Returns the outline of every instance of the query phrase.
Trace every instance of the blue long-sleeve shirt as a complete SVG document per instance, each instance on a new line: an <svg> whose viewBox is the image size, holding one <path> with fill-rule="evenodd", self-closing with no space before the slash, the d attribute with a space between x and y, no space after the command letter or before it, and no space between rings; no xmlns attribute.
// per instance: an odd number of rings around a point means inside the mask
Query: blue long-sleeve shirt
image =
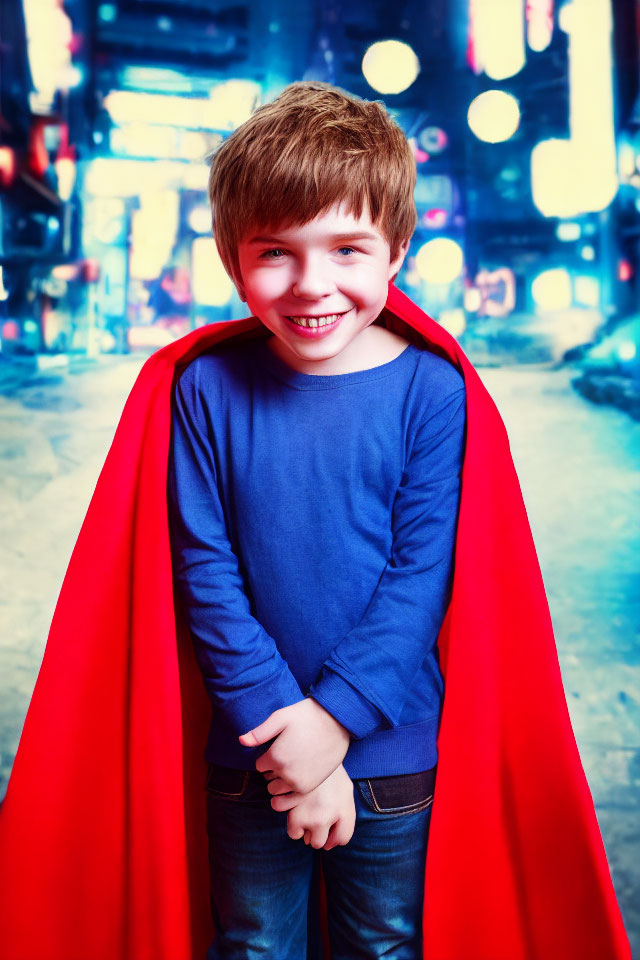
<svg viewBox="0 0 640 960"><path fill-rule="evenodd" d="M168 495L174 578L213 710L205 757L212 762L250 770L264 748L242 748L236 737L264 721L271 712L311 695L353 734L344 764L351 778L408 773L430 768L437 762L436 738L444 688L435 643L450 596L465 428L465 392L463 376L445 359L411 344L393 360L370 369L338 375L303 374L294 370L268 349L268 337L218 346L198 356L182 372L174 390Z"/></svg>

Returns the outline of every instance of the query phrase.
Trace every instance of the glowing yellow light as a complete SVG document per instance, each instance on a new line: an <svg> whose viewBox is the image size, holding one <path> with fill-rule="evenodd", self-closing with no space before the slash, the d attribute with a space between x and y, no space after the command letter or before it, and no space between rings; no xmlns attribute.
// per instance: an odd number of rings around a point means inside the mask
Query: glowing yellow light
<svg viewBox="0 0 640 960"><path fill-rule="evenodd" d="M464 297L464 307L467 312L476 312L480 307L482 300L480 292L477 287L472 287L465 290Z"/></svg>
<svg viewBox="0 0 640 960"><path fill-rule="evenodd" d="M367 50L363 58L361 67L364 76L370 86L381 93L394 94L404 91L415 81L420 71L420 63L413 49L406 43L394 40L374 42Z"/></svg>
<svg viewBox="0 0 640 960"><path fill-rule="evenodd" d="M571 290L571 281L569 273L563 268L554 268L542 272L533 280L531 290L534 301L541 311L566 309L571 306L572 299Z"/></svg>
<svg viewBox="0 0 640 960"><path fill-rule="evenodd" d="M188 164L182 164L181 182L183 187L190 190L202 190L206 191L208 186L209 168L206 164L200 163L190 163Z"/></svg>
<svg viewBox="0 0 640 960"><path fill-rule="evenodd" d="M573 222L560 222L556 228L556 236L561 241L570 241L577 240L581 234L580 224Z"/></svg>
<svg viewBox="0 0 640 960"><path fill-rule="evenodd" d="M70 158L66 157L62 157L55 162L54 166L58 182L58 194L61 200L68 201L72 196L76 178L76 163Z"/></svg>
<svg viewBox="0 0 640 960"><path fill-rule="evenodd" d="M472 0L470 7L470 19L476 70L484 70L487 76L495 80L500 80L516 75L525 64L524 21L523 0Z"/></svg>
<svg viewBox="0 0 640 960"><path fill-rule="evenodd" d="M619 149L618 157L619 167L620 178L630 178L635 171L636 160L633 148L629 143L621 142Z"/></svg>
<svg viewBox="0 0 640 960"><path fill-rule="evenodd" d="M173 127L161 126L156 126L140 122L134 122L118 128L114 128L110 133L110 142L111 150L115 153L125 153L133 156L150 157L164 157L175 156L176 148L176 131Z"/></svg>
<svg viewBox="0 0 640 960"><path fill-rule="evenodd" d="M30 97L35 112L45 112L57 89L66 87L67 74L72 61L69 47L72 37L72 28L70 20L56 0L27 0L24 4L25 25L27 34L29 63L35 91Z"/></svg>
<svg viewBox="0 0 640 960"><path fill-rule="evenodd" d="M214 239L210 237L199 237L192 243L192 288L195 301L198 305L222 306L229 302L233 291L233 285L221 262Z"/></svg>
<svg viewBox="0 0 640 960"><path fill-rule="evenodd" d="M229 80L214 87L209 97L193 97L156 94L124 90L113 90L104 99L104 105L113 121L120 125L137 122L194 129L233 130L247 119L259 98L261 88L256 82L241 80Z"/></svg>
<svg viewBox="0 0 640 960"><path fill-rule="evenodd" d="M82 72L79 68L72 65L66 65L61 72L59 80L59 88L63 90L68 90L78 86L82 83L84 77Z"/></svg>
<svg viewBox="0 0 640 960"><path fill-rule="evenodd" d="M201 133L193 131L184 131L180 139L179 156L184 159L195 160L204 159L208 146L207 138Z"/></svg>
<svg viewBox="0 0 640 960"><path fill-rule="evenodd" d="M533 22L528 25L527 36L528 47L537 52L541 52L549 45L550 39L550 31L537 22Z"/></svg>
<svg viewBox="0 0 640 960"><path fill-rule="evenodd" d="M591 307L598 307L600 298L600 285L597 278L590 276L576 276L574 283L576 301L581 304Z"/></svg>
<svg viewBox="0 0 640 960"><path fill-rule="evenodd" d="M231 79L217 85L211 90L208 111L208 126L213 129L224 130L234 130L249 118L259 101L261 90L259 83L248 80Z"/></svg>
<svg viewBox="0 0 640 960"><path fill-rule="evenodd" d="M140 209L133 213L132 221L130 268L130 276L148 281L158 276L170 257L175 241L178 222L179 197L176 191L154 191L140 194Z"/></svg>
<svg viewBox="0 0 640 960"><path fill-rule="evenodd" d="M143 160L112 158L93 159L88 165L84 183L85 190L89 195L105 197L118 197L135 196L146 190L176 189L182 187L189 189L207 189L208 169L206 165L164 160Z"/></svg>
<svg viewBox="0 0 640 960"><path fill-rule="evenodd" d="M572 182L575 175L573 149L570 140L547 139L534 146L531 156L532 197L535 204L544 215L568 218L575 216L580 212L576 207L575 192Z"/></svg>
<svg viewBox="0 0 640 960"><path fill-rule="evenodd" d="M620 359L624 361L633 360L636 355L636 347L633 341L628 341L626 340L621 342L617 348L617 352Z"/></svg>
<svg viewBox="0 0 640 960"><path fill-rule="evenodd" d="M205 111L209 101L205 98L194 98L145 93L123 90L113 90L104 99L104 105L114 123L122 125L127 124L140 123L199 128L205 124Z"/></svg>
<svg viewBox="0 0 640 960"><path fill-rule="evenodd" d="M446 329L452 336L459 338L464 332L466 328L466 319L463 308L452 308L440 311L437 318L440 325Z"/></svg>
<svg viewBox="0 0 640 960"><path fill-rule="evenodd" d="M434 284L449 284L461 273L463 266L463 253L459 244L448 238L435 238L422 245L416 254L416 268L419 274L426 282Z"/></svg>
<svg viewBox="0 0 640 960"><path fill-rule="evenodd" d="M564 4L559 13L559 25L569 36L569 64L570 140L545 140L534 146L531 156L532 193L534 202L543 215L569 217L605 209L612 201L618 188L613 107L611 35L612 19L610 0L574 0Z"/></svg>
<svg viewBox="0 0 640 960"><path fill-rule="evenodd" d="M195 233L210 234L212 229L212 215L210 207L205 205L195 207L191 210L188 216L188 224Z"/></svg>
<svg viewBox="0 0 640 960"><path fill-rule="evenodd" d="M511 94L497 90L489 90L474 98L468 109L467 118L471 131L481 140L492 143L501 142L509 139L518 128L520 120L520 112L518 102Z"/></svg>
<svg viewBox="0 0 640 960"><path fill-rule="evenodd" d="M544 51L551 42L553 31L553 6L554 0L527 0L526 7L527 29L527 42L529 47L536 52Z"/></svg>

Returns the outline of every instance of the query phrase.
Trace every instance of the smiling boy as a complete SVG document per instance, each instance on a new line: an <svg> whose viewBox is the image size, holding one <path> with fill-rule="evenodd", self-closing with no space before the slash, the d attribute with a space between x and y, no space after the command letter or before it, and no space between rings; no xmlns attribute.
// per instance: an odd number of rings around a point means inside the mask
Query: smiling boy
<svg viewBox="0 0 640 960"><path fill-rule="evenodd" d="M424 868L437 758L436 741L443 688L435 644L449 598L465 428L465 380L450 363L376 323L406 254L415 224L415 162L405 136L379 103L363 101L325 84L297 83L254 113L218 150L211 165L210 192L216 243L241 298L263 323L266 336L203 353L187 366L176 386L168 489L175 577L212 707L207 795L212 911L216 934L207 959L251 957L258 950L274 960L301 960L320 946L306 928L315 850L321 850L333 957L421 957Z"/></svg>
<svg viewBox="0 0 640 960"><path fill-rule="evenodd" d="M0 816L0 922L3 960L195 960L262 956L274 960L319 957L322 936L310 920L322 865L333 960L383 956L457 960L632 960L566 703L545 590L505 426L482 381L454 338L391 283L384 307L374 291L397 267L415 224L415 167L406 140L382 109L320 84L295 84L236 131L216 156L210 177L216 241L228 271L257 315L197 329L147 358L125 406L64 578ZM295 339L287 318L314 320L333 310L345 318L332 330ZM211 709L207 800L209 864L205 823L203 746ZM376 237L372 248L353 236L354 225ZM370 265L379 254L384 280Z"/></svg>

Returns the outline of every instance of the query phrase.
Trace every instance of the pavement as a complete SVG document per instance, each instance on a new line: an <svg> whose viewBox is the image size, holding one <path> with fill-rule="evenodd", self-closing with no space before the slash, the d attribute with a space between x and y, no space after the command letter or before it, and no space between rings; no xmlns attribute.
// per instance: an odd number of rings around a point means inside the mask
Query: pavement
<svg viewBox="0 0 640 960"><path fill-rule="evenodd" d="M627 410L589 402L571 382L583 372L576 361L566 365L490 366L476 368L505 421L546 587L571 719L599 821L615 887L636 959L640 960L640 672L638 568L640 564L640 426ZM0 798L4 793L65 570L125 401L145 358L144 354L83 359L10 369L0 360L0 534L4 547L0 559Z"/></svg>
<svg viewBox="0 0 640 960"><path fill-rule="evenodd" d="M53 382L63 377L131 363L140 367L151 351L122 354L99 354L93 358L83 353L23 354L9 356L0 352L0 394L7 396L15 395L23 388Z"/></svg>

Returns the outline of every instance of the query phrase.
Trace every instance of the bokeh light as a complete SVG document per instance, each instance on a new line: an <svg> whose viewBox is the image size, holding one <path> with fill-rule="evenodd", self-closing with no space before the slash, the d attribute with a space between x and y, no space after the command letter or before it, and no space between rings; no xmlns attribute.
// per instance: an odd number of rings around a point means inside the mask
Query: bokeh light
<svg viewBox="0 0 640 960"><path fill-rule="evenodd" d="M381 93L386 94L396 94L408 89L416 79L420 71L419 60L411 46L403 42L395 40L386 40L373 43L367 50L362 61L362 72L371 87Z"/></svg>
<svg viewBox="0 0 640 960"><path fill-rule="evenodd" d="M478 139L491 143L501 142L509 139L517 131L520 120L520 111L517 99L505 91L497 90L489 90L477 96L469 105L467 116L469 127Z"/></svg>
<svg viewBox="0 0 640 960"><path fill-rule="evenodd" d="M463 253L459 243L449 238L434 238L421 246L416 254L416 268L419 274L427 283L436 284L447 284L452 282L461 272L463 265Z"/></svg>
<svg viewBox="0 0 640 960"><path fill-rule="evenodd" d="M570 275L565 268L553 268L540 272L533 281L531 290L533 299L540 311L560 310L571 306L572 299Z"/></svg>
<svg viewBox="0 0 640 960"><path fill-rule="evenodd" d="M228 303L233 293L233 285L220 259L214 239L210 237L199 237L193 241L191 250L192 262L192 286L194 298L197 304L205 306L222 306Z"/></svg>

